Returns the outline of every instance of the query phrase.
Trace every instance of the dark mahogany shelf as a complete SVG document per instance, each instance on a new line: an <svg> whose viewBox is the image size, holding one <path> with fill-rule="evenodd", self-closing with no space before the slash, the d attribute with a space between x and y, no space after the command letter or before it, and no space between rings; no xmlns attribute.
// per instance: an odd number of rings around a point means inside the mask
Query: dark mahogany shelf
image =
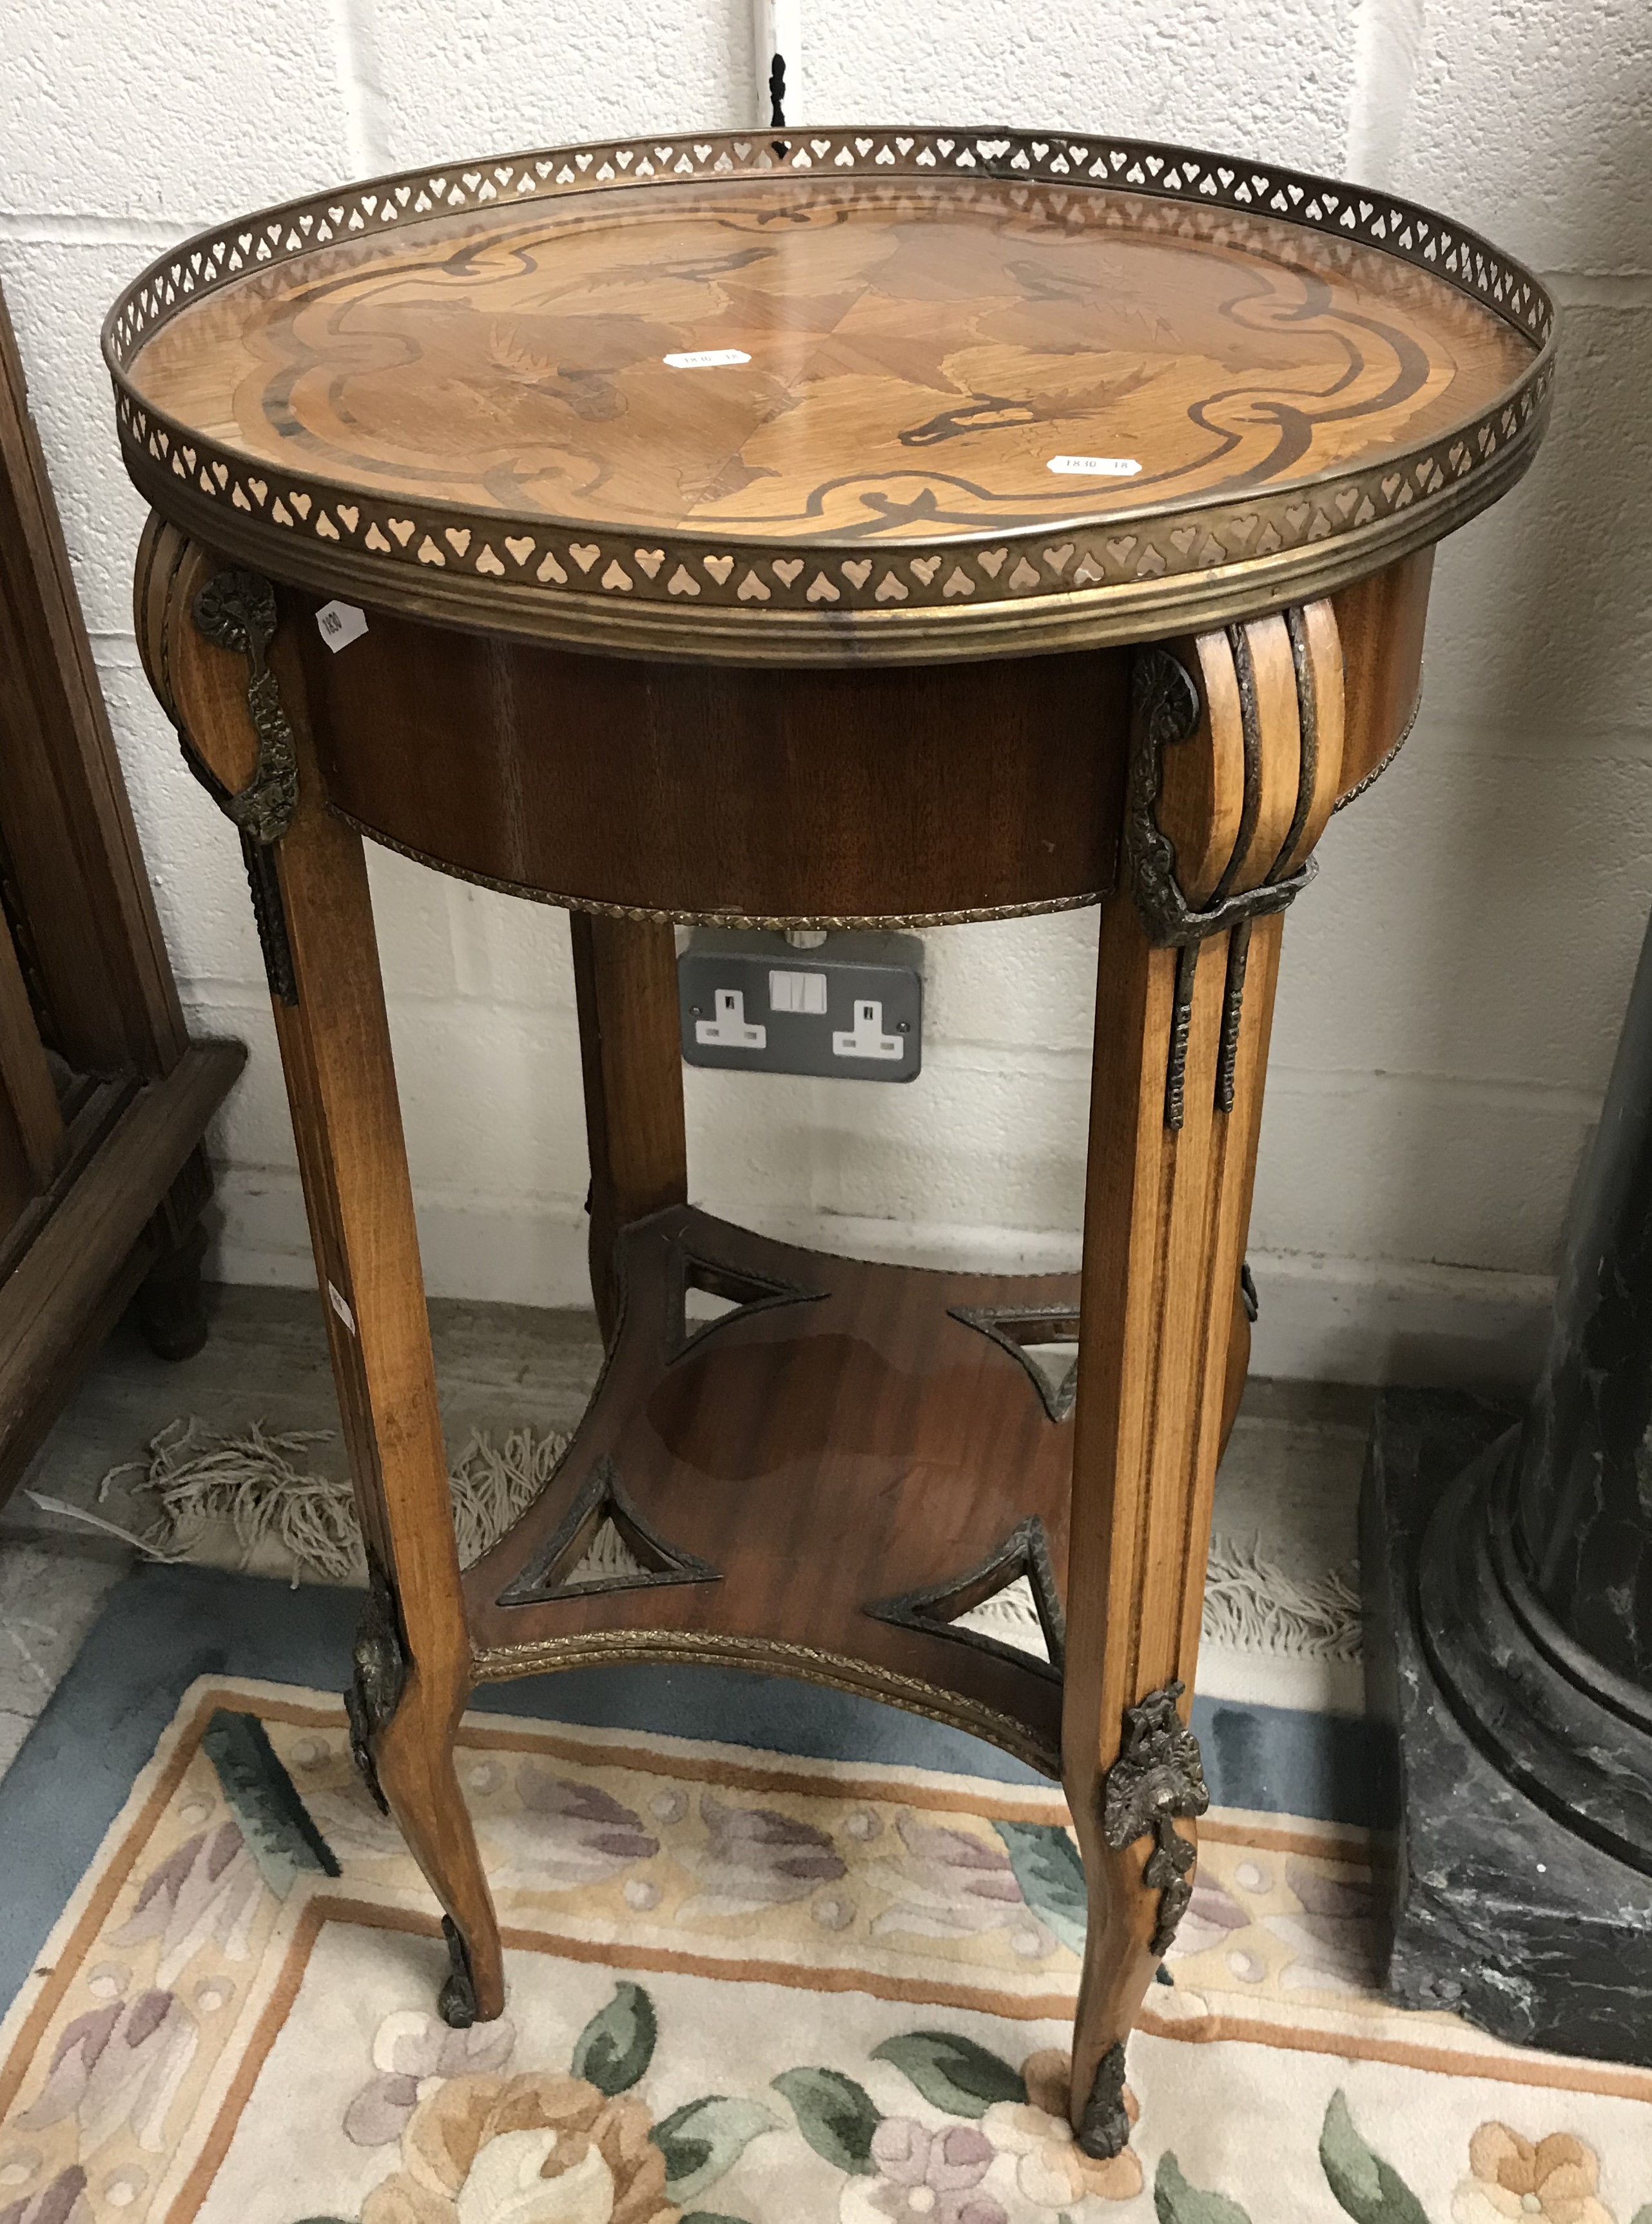
<svg viewBox="0 0 1652 2224"><path fill-rule="evenodd" d="M1062 1632L1071 1469L1070 1393L1044 1380L1025 1348L1076 1336L1077 1276L994 1277L861 1262L780 1244L683 1206L631 1226L619 1245L622 1314L597 1391L556 1474L539 1501L464 1579L477 1673L497 1678L601 1659L712 1659L809 1678L905 1706L990 1740L1051 1774L1059 1774ZM1050 1661L949 1622L1025 1575L1038 1605ZM612 1520L644 1575L580 1581L580 1564L603 1520ZM687 1311L695 1287L735 1306L700 1326Z"/></svg>

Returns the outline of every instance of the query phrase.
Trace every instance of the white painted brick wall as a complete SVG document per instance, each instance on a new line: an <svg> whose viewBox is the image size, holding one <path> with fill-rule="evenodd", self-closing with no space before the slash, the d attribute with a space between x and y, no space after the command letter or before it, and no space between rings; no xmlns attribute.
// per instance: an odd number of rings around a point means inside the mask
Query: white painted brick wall
<svg viewBox="0 0 1652 2224"><path fill-rule="evenodd" d="M1652 35L1640 0L1129 0L1099 12L1090 0L807 0L793 120L988 119L1137 130L1364 176L1431 200L1535 262L1567 308L1564 367L1550 444L1523 489L1441 552L1419 730L1380 791L1331 828L1318 887L1290 915L1253 1233L1264 1303L1257 1360L1273 1371L1466 1380L1518 1374L1544 1299L1564 1204L1598 1106L1652 888L1652 191L1641 132L1652 84ZM118 465L96 334L116 289L164 243L223 215L379 167L616 131L747 121L753 110L747 0L638 0L623 10L568 0L336 0L310 15L255 0L207 22L178 0L114 12L86 0L9 0L0 60L0 260L166 929L193 1024L243 1034L253 1058L216 1134L224 1218L218 1263L231 1278L302 1280L311 1273L281 1079L236 844L183 768L138 668L129 613L129 564L142 513ZM731 1214L870 1253L1044 1267L1076 1256L1096 921L1078 915L931 934L925 1072L911 1090L691 1072L687 1086L696 1194ZM438 1292L539 1302L582 1299L586 1166L566 922L558 913L492 896L374 852L371 865L430 1284Z"/></svg>

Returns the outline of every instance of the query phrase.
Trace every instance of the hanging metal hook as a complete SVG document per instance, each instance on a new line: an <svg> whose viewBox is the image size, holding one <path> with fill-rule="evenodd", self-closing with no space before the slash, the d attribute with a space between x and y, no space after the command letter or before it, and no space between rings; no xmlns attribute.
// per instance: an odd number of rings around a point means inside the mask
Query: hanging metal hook
<svg viewBox="0 0 1652 2224"><path fill-rule="evenodd" d="M795 111L798 84L798 66L800 39L800 0L753 0L753 48L759 126L782 131L786 126L786 109L789 99ZM789 142L776 142L775 152L782 155L791 153Z"/></svg>

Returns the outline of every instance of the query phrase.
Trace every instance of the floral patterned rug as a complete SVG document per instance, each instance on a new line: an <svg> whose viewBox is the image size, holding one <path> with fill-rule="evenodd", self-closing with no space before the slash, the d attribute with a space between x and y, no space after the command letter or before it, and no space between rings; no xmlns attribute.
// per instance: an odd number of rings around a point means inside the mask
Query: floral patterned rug
<svg viewBox="0 0 1652 2224"><path fill-rule="evenodd" d="M1202 1826L1195 1901L1130 2045L1131 2151L1101 2164L1075 2148L1063 2117L1067 2038L1083 1926L1081 1880L1059 1793L908 1769L804 1760L730 1747L481 1715L466 1722L460 1760L505 1924L510 1998L505 2019L454 2033L432 2012L445 1959L428 1892L355 1779L338 1703L300 1689L218 1679L193 1686L0 2030L0 2224L1652 2224L1652 2073L1516 2051L1447 2015L1401 2013L1372 1989L1369 1848L1359 1833L1291 1818L1216 1810Z"/></svg>

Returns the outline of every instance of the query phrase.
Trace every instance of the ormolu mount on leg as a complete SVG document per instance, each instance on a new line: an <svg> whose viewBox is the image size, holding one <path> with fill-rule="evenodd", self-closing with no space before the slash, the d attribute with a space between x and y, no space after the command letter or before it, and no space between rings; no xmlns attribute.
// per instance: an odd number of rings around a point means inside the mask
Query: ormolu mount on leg
<svg viewBox="0 0 1652 2224"><path fill-rule="evenodd" d="M1097 2158L1117 2154L1128 2139L1124 2047L1143 1997L1191 1894L1196 1817L1208 1804L1196 1743L1183 1717L1196 1656L1225 1368L1248 1216L1283 911L1311 876L1310 854L1334 801L1342 755L1341 652L1331 606L1322 603L1209 635L1144 648L1137 653L1119 893L1103 906L1087 1208L1063 1716L1063 1778L1084 1855L1089 1919L1074 2049L1072 2120L1079 2143Z"/></svg>
<svg viewBox="0 0 1652 2224"><path fill-rule="evenodd" d="M379 1780L374 1753L374 1743L395 1715L407 1682L407 1661L389 1585L381 1563L369 1557L368 1601L361 1614L352 1650L353 1678L344 1696L350 1728L352 1757L368 1790L381 1813L390 1811Z"/></svg>
<svg viewBox="0 0 1652 2224"><path fill-rule="evenodd" d="M1107 1775L1102 1804L1102 1830L1111 1848L1120 1852L1150 1833L1155 1842L1142 1871L1143 1886L1159 1893L1157 1915L1149 1949L1159 1956L1168 1951L1191 1898L1195 1852L1194 1842L1174 1829L1175 1817L1196 1817L1210 1804L1197 1741L1176 1710L1185 1686L1175 1680L1126 1711L1126 1734L1119 1754Z"/></svg>
<svg viewBox="0 0 1652 2224"><path fill-rule="evenodd" d="M1187 1049L1200 948L1205 939L1225 932L1229 937L1216 1087L1218 1109L1231 1111L1252 922L1284 909L1312 879L1317 866L1302 848L1319 783L1319 686L1304 612L1294 609L1284 615L1296 697L1296 773L1294 812L1264 874L1255 883L1245 883L1244 865L1253 855L1263 817L1266 781L1252 628L1229 627L1226 635L1239 706L1241 764L1238 827L1228 859L1208 893L1195 903L1177 878L1175 843L1155 814L1164 779L1164 752L1192 738L1201 724L1201 699L1191 676L1172 652L1155 646L1138 652L1135 666L1132 741L1123 849L1125 881L1151 943L1178 949L1165 1103L1166 1125L1182 1127Z"/></svg>
<svg viewBox="0 0 1652 2224"><path fill-rule="evenodd" d="M261 948L274 1001L290 1008L297 994L274 850L299 808L299 781L295 738L268 656L279 616L274 587L257 574L224 567L175 528L152 516L140 553L136 611L139 645L152 687L175 727L188 768L239 831ZM205 648L244 660L245 678L233 688L218 658Z"/></svg>
<svg viewBox="0 0 1652 2224"><path fill-rule="evenodd" d="M1125 2106L1126 2054L1123 2040L1115 2042L1100 2059L1075 2126L1077 2143L1092 2157L1105 2160L1119 2154L1129 2141L1130 2120Z"/></svg>
<svg viewBox="0 0 1652 2224"><path fill-rule="evenodd" d="M247 701L249 717L259 743L255 776L244 787L226 797L223 806L234 822L262 846L270 847L289 831L298 804L298 777L293 730L281 704L278 685L267 660L277 623L277 602L270 582L248 572L217 572L199 590L193 603L193 622L205 637L218 647L245 656L248 666Z"/></svg>
<svg viewBox="0 0 1652 2224"><path fill-rule="evenodd" d="M248 664L247 710L259 745L255 771L245 787L227 791L185 740L185 755L192 768L239 830L256 926L272 996L288 1006L297 1001L285 915L273 850L290 826L298 802L298 779L293 733L266 657L278 622L274 592L268 581L243 571L222 571L210 578L195 597L192 612L197 630L213 645L245 656Z"/></svg>

